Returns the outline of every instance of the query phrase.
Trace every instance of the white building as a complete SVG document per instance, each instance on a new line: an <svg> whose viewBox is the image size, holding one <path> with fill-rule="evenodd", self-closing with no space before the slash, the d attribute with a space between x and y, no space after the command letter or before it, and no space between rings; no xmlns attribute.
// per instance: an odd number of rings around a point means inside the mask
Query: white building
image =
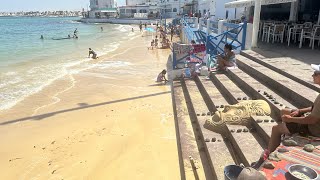
<svg viewBox="0 0 320 180"><path fill-rule="evenodd" d="M200 12L202 17L206 15L206 14L209 16L214 16L214 19L227 19L231 20L236 19L240 19L246 9L245 8L233 9L226 9L225 7L225 3L231 2L234 0L199 0L198 3L198 13Z"/></svg>
<svg viewBox="0 0 320 180"><path fill-rule="evenodd" d="M113 0L90 0L90 9L91 9L89 13L89 18L104 18L115 17L117 14L117 10L115 6L115 1Z"/></svg>

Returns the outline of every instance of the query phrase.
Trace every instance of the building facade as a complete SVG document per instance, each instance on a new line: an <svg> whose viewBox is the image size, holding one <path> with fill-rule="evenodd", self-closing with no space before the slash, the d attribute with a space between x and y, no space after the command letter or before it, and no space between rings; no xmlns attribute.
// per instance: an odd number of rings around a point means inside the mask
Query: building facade
<svg viewBox="0 0 320 180"><path fill-rule="evenodd" d="M115 6L115 1L113 0L90 0L90 5L89 18L106 18L113 17L117 16L117 10Z"/></svg>

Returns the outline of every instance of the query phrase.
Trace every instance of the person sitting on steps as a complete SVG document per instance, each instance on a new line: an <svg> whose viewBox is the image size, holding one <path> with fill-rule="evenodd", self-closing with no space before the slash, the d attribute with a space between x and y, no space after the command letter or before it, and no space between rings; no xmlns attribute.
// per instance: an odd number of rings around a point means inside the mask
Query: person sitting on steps
<svg viewBox="0 0 320 180"><path fill-rule="evenodd" d="M274 126L273 125L272 130L271 137L269 142L268 147L263 153L259 160L252 166L255 168L259 168L262 163L266 160L271 152L275 151L278 146L280 145L281 141L281 137L283 134L290 135L297 133L303 136L309 135L317 137L320 137L320 93L315 100L313 106L305 108L299 109L290 109L286 108L281 111L281 115L282 123ZM312 75L314 83L320 85L320 65L316 65L312 64L311 66L313 70L315 70L313 75Z"/></svg>
<svg viewBox="0 0 320 180"><path fill-rule="evenodd" d="M226 44L224 47L224 52L225 56L224 56L220 54L217 56L217 60L218 66L217 70L226 70L228 66L229 67L233 67L236 66L236 61L235 54L232 50L232 45L230 44Z"/></svg>

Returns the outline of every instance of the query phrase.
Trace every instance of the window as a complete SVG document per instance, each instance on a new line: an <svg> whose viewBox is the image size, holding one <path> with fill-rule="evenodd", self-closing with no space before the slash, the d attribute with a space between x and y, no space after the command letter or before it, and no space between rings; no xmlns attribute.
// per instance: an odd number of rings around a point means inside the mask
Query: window
<svg viewBox="0 0 320 180"><path fill-rule="evenodd" d="M177 12L177 8L173 8L173 12Z"/></svg>
<svg viewBox="0 0 320 180"><path fill-rule="evenodd" d="M123 14L125 13L125 9L120 9L120 13Z"/></svg>

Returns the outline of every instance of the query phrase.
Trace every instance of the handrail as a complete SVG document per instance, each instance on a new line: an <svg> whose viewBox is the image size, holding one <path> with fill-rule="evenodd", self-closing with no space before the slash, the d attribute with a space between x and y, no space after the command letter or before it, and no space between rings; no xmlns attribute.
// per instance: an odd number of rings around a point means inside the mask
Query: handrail
<svg viewBox="0 0 320 180"><path fill-rule="evenodd" d="M232 44L232 46L236 49L240 48L241 46L241 50L245 50L246 35L247 27L247 23L245 22L241 24L235 24L224 22L223 27L227 28L222 33L215 35L206 33L200 30L193 30L195 29L190 27L191 24L189 20L191 20L184 17L185 18L181 18L181 22L183 29L182 29L189 43L190 43L191 40L194 40L195 36L200 36L205 43L206 44L207 54L209 54L213 57L216 58L218 54L223 53L224 49L222 48L223 44L228 44L226 43ZM218 22L216 21L210 21L210 25L209 29L206 30L209 31L215 31L215 33L218 33ZM200 22L200 26L202 26L202 23L206 23L207 19L202 19ZM238 40L239 35L242 31L242 40ZM207 65L211 65L211 58L207 63ZM174 61L174 66L178 63L175 59Z"/></svg>

